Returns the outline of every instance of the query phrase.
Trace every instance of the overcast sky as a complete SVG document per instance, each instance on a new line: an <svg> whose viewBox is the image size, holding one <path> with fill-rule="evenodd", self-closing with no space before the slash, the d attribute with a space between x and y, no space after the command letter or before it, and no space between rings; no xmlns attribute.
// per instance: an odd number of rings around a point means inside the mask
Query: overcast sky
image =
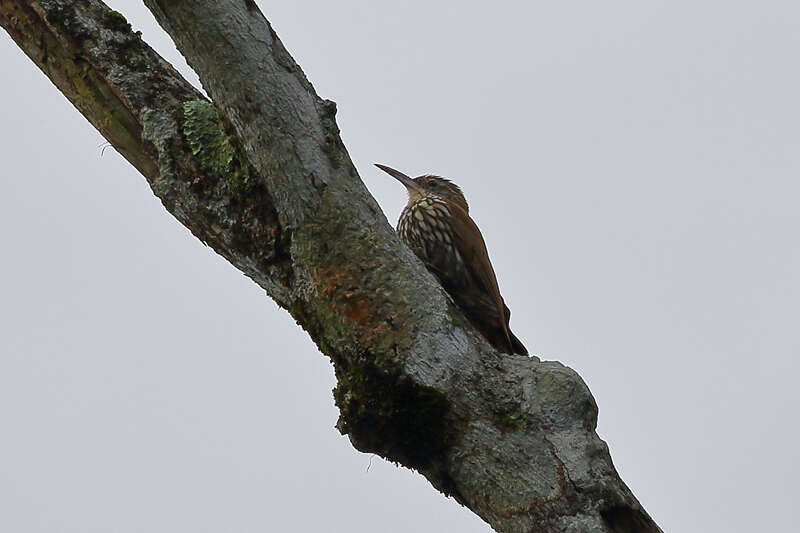
<svg viewBox="0 0 800 533"><path fill-rule="evenodd" d="M411 174L439 173L462 185L489 248L516 334L542 359L557 359L579 371L600 405L599 430L622 477L665 532L791 531L800 520L800 435L798 431L800 315L800 71L800 5L795 1L432 2L314 1L257 2L321 95L338 102L341 134L364 180L394 225L406 192L370 163L383 162ZM489 531L473 514L437 493L421 476L357 451L334 428L333 369L301 329L259 289L167 214L144 181L90 126L7 37L0 31L0 241L0 532L75 533L330 531L334 532ZM139 1L109 2L193 82L195 78Z"/></svg>

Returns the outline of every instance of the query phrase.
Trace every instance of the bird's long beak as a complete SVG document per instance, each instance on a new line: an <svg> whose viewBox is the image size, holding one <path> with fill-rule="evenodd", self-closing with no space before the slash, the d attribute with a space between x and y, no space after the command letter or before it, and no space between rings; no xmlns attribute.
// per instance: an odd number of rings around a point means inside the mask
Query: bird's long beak
<svg viewBox="0 0 800 533"><path fill-rule="evenodd" d="M401 172L384 165L379 164L375 164L375 166L387 173L405 185L407 189L412 190L419 190L420 188L414 181L413 179Z"/></svg>

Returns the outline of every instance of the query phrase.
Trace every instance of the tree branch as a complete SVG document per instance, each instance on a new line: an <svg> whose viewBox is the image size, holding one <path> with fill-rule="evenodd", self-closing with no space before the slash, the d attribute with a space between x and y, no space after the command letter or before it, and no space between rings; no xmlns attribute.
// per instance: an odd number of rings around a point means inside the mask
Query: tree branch
<svg viewBox="0 0 800 533"><path fill-rule="evenodd" d="M0 0L0 24L90 122L143 174L167 209L197 236L260 285L306 329L322 351L334 361L338 385L334 395L340 411L339 428L359 450L371 452L418 470L439 490L453 496L501 532L559 531L660 532L616 473L604 442L595 435L597 405L579 376L561 364L495 353L475 332L434 279L398 239L362 183L337 133L334 103L319 98L252 0L145 1L198 74L214 102L213 106L135 34L122 16L95 0Z"/></svg>

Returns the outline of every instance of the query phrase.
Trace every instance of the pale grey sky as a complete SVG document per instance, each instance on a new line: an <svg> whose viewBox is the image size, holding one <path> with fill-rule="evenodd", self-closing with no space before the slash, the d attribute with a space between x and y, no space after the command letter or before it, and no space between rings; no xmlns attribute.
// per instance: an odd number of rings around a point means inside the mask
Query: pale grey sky
<svg viewBox="0 0 800 533"><path fill-rule="evenodd" d="M799 521L800 434L797 428L800 289L800 140L799 5L789 1L433 2L305 1L258 3L322 96L338 101L341 132L362 177L394 224L406 197L402 187L370 165L382 161L413 175L429 172L447 175L463 187L486 239L517 333L542 359L559 359L581 373L600 405L599 433L608 443L618 471L665 532L791 531ZM413 473L355 451L335 429L332 368L307 337L258 287L203 245L166 213L140 176L112 148L100 153L103 140L1 31L0 58L5 82L0 85L0 232L4 258L0 268L0 532L34 533L330 531L334 532L489 531L486 525ZM147 40L187 75L188 69L138 0L113 1Z"/></svg>

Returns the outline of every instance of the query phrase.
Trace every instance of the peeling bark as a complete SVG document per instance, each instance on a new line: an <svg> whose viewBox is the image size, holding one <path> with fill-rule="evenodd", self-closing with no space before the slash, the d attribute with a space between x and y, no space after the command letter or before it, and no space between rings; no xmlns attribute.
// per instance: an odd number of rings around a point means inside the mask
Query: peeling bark
<svg viewBox="0 0 800 533"><path fill-rule="evenodd" d="M213 105L135 34L123 17L96 0L0 0L0 24L70 101L146 179L166 208L198 237L251 278L293 316L334 364L338 383L334 398L340 410L339 428L359 450L377 454L419 471L439 490L457 499L501 532L660 532L615 471L605 444L596 434L597 406L579 375L557 362L498 354L475 332L434 279L398 239L359 178L340 139L332 102L320 98L251 0L145 0L200 77Z"/></svg>

